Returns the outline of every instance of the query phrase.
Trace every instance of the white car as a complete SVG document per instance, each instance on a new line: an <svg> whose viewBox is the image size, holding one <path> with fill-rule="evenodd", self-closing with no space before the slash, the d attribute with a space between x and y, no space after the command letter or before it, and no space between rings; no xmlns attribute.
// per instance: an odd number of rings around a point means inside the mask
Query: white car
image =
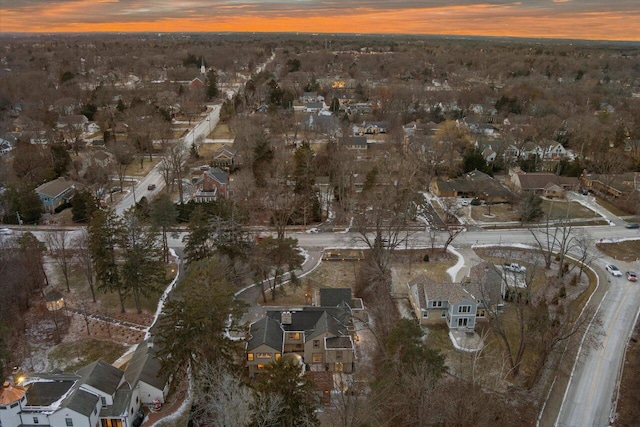
<svg viewBox="0 0 640 427"><path fill-rule="evenodd" d="M614 276L616 277L620 277L622 276L622 272L618 269L618 267L612 264L607 264L606 266L606 270Z"/></svg>
<svg viewBox="0 0 640 427"><path fill-rule="evenodd" d="M9 235L13 233L13 231L11 229L7 228L1 228L0 231L0 235Z"/></svg>

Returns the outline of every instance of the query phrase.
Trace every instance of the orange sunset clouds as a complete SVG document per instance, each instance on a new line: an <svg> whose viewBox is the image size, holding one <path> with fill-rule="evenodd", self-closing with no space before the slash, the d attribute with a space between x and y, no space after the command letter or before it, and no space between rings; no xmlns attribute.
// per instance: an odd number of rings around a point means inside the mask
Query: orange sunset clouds
<svg viewBox="0 0 640 427"><path fill-rule="evenodd" d="M372 1L347 0L341 1L296 0L281 1L143 0L2 0L0 7L0 31L5 32L209 32L278 32L435 34L621 40L640 40L640 6L637 0L616 0L602 1L580 0L482 1L467 0L403 1L382 0Z"/></svg>

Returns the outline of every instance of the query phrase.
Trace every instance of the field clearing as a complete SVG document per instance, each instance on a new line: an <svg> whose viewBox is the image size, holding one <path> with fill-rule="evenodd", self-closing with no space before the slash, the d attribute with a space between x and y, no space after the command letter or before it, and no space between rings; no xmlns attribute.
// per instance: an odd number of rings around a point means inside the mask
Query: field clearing
<svg viewBox="0 0 640 427"><path fill-rule="evenodd" d="M236 135L235 132L231 132L228 124L219 122L207 138L216 139L235 139Z"/></svg>
<svg viewBox="0 0 640 427"><path fill-rule="evenodd" d="M596 244L597 248L607 255L615 259L630 262L637 261L640 257L640 240L628 240L630 241L625 241L613 243L600 243ZM633 232L637 230L629 230ZM636 237L640 238L640 236Z"/></svg>
<svg viewBox="0 0 640 427"><path fill-rule="evenodd" d="M88 338L69 342L63 342L52 349L48 357L51 368L56 368L66 372L73 372L82 367L97 360L103 360L108 363L112 363L119 358L123 354L127 347L126 345L112 341L106 340L99 340L92 338Z"/></svg>

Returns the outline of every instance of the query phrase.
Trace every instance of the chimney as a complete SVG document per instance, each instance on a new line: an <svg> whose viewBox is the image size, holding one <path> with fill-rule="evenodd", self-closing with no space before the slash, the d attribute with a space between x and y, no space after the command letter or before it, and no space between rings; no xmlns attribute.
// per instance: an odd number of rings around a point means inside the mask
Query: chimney
<svg viewBox="0 0 640 427"><path fill-rule="evenodd" d="M281 312L281 324L284 325L291 325L292 321L292 313L289 311L285 311Z"/></svg>

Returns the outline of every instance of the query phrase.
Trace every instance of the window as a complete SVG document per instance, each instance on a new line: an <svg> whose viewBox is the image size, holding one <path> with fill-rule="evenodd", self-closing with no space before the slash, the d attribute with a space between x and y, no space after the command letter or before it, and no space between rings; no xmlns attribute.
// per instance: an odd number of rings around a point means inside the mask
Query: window
<svg viewBox="0 0 640 427"><path fill-rule="evenodd" d="M101 400L102 406L107 406L107 401L105 397L103 396L101 396Z"/></svg>
<svg viewBox="0 0 640 427"><path fill-rule="evenodd" d="M34 416L33 419L33 423L35 424L39 424L39 420L38 417Z"/></svg>
<svg viewBox="0 0 640 427"><path fill-rule="evenodd" d="M481 309L482 310L478 310L476 314L477 317L485 317L485 310Z"/></svg>
<svg viewBox="0 0 640 427"><path fill-rule="evenodd" d="M471 309L471 306L465 305L463 306L459 306L458 309L458 313L470 313Z"/></svg>
<svg viewBox="0 0 640 427"><path fill-rule="evenodd" d="M71 418L65 418L66 427L67 426L73 426L73 419Z"/></svg>
<svg viewBox="0 0 640 427"><path fill-rule="evenodd" d="M423 318L428 318L428 311L424 310L426 311L423 311Z"/></svg>
<svg viewBox="0 0 640 427"><path fill-rule="evenodd" d="M466 327L468 322L468 319L466 318L459 318L458 321L458 326L461 327Z"/></svg>
<svg viewBox="0 0 640 427"><path fill-rule="evenodd" d="M247 360L249 361L253 361L254 359L254 354L252 353L248 353L247 356Z"/></svg>
<svg viewBox="0 0 640 427"><path fill-rule="evenodd" d="M323 359L323 354L320 352L316 353L313 353L312 356L312 363L322 363Z"/></svg>
<svg viewBox="0 0 640 427"><path fill-rule="evenodd" d="M259 364L258 363L257 368L260 370L265 368L265 365L263 364Z"/></svg>
<svg viewBox="0 0 640 427"><path fill-rule="evenodd" d="M336 351L336 360L342 360L343 356L343 351L339 350L340 351Z"/></svg>
<svg viewBox="0 0 640 427"><path fill-rule="evenodd" d="M446 310L442 310L441 313L441 318L445 318L446 316L446 312L447 314Z"/></svg>
<svg viewBox="0 0 640 427"><path fill-rule="evenodd" d="M432 301L432 307L442 307L442 301Z"/></svg>
<svg viewBox="0 0 640 427"><path fill-rule="evenodd" d="M338 372L342 372L344 369L344 364L341 362L336 362L338 363L334 363L334 371Z"/></svg>
<svg viewBox="0 0 640 427"><path fill-rule="evenodd" d="M276 353L275 355L275 359L278 360L280 360L281 356L281 355L280 353Z"/></svg>
<svg viewBox="0 0 640 427"><path fill-rule="evenodd" d="M300 333L298 332L294 332L296 333L290 333L288 334L288 338L291 340L300 340Z"/></svg>
<svg viewBox="0 0 640 427"><path fill-rule="evenodd" d="M314 349L318 349L320 346L320 341L318 340L314 340L313 343L313 347Z"/></svg>
<svg viewBox="0 0 640 427"><path fill-rule="evenodd" d="M271 359L272 355L269 353L257 353L256 356L259 359Z"/></svg>

